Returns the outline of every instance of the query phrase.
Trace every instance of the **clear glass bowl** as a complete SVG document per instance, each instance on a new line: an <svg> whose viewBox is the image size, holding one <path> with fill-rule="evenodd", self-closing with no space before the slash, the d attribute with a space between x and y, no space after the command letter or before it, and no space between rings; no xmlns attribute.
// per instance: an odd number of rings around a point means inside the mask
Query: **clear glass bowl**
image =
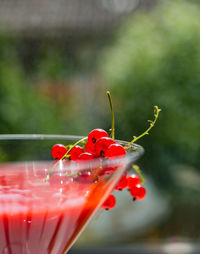
<svg viewBox="0 0 200 254"><path fill-rule="evenodd" d="M59 161L55 163L51 156L51 147L57 143L61 143L65 145L73 143L83 137L66 135L33 135L0 135L0 253L4 254L62 254L66 253L92 217L103 203L122 175L143 153L143 147L134 144L129 150L126 158L117 158L110 160L102 160L96 159L84 162L78 163L67 161ZM128 143L122 141L116 141L124 145Z"/></svg>

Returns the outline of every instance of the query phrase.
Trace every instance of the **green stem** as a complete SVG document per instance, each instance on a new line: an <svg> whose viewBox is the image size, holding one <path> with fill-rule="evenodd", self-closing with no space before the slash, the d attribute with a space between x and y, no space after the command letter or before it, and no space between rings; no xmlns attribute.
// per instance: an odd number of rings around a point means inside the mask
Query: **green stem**
<svg viewBox="0 0 200 254"><path fill-rule="evenodd" d="M150 122L150 125L148 129L143 133L137 137L135 136L132 141L128 143L128 145L124 148L126 149L130 148L130 147L133 143L141 138L146 135L148 135L150 130L152 129L156 122L158 118L159 114L159 112L162 110L157 107L159 106L154 106L154 121L150 120L147 121Z"/></svg>
<svg viewBox="0 0 200 254"><path fill-rule="evenodd" d="M52 168L50 169L46 178L46 181L48 181L50 177L50 176L55 168L61 159L62 161L66 156L66 158L69 156L67 156L72 149L77 145L81 143L85 142L85 139L86 141L88 137L85 137L79 140L70 147L65 154L59 161L54 164Z"/></svg>
<svg viewBox="0 0 200 254"><path fill-rule="evenodd" d="M85 137L79 140L71 146L64 156L61 158L61 160L64 159L75 146L81 143L85 143L85 139L86 141L88 137Z"/></svg>
<svg viewBox="0 0 200 254"><path fill-rule="evenodd" d="M132 167L136 172L139 176L141 180L141 184L142 184L146 181L138 165L134 164L133 166L132 164Z"/></svg>
<svg viewBox="0 0 200 254"><path fill-rule="evenodd" d="M110 107L112 119L111 132L111 138L114 139L115 139L115 127L114 114L113 105L110 93L111 92L107 91L107 95L109 100Z"/></svg>

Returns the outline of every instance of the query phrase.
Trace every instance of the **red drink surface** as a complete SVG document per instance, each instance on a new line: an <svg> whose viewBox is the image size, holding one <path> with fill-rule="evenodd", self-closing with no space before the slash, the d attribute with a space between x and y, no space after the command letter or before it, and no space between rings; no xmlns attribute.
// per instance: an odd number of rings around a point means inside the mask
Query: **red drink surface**
<svg viewBox="0 0 200 254"><path fill-rule="evenodd" d="M63 254L70 246L83 227L95 210L108 188L104 180L91 183L87 183L75 181L67 180L68 182L51 184L49 181L45 182L42 175L45 171L45 164L30 164L19 163L15 164L4 164L0 165L0 254L23 254L27 253L32 254Z"/></svg>

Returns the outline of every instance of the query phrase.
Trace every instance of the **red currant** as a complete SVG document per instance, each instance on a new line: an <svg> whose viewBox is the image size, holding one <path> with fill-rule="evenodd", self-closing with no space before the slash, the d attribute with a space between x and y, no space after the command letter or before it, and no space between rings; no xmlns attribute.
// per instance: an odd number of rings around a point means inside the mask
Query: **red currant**
<svg viewBox="0 0 200 254"><path fill-rule="evenodd" d="M128 189L131 189L135 186L142 183L141 182L141 181L139 177L135 174L132 174L127 177L127 181Z"/></svg>
<svg viewBox="0 0 200 254"><path fill-rule="evenodd" d="M86 152L87 152L91 153L95 155L95 144L97 140L103 137L109 137L108 133L105 130L101 129L95 129L91 131L88 136L88 140L85 147Z"/></svg>
<svg viewBox="0 0 200 254"><path fill-rule="evenodd" d="M96 143L97 140L102 137L109 137L108 133L104 130L102 129L95 129L91 131L88 136L88 142L90 143L94 143L92 144Z"/></svg>
<svg viewBox="0 0 200 254"><path fill-rule="evenodd" d="M86 142L85 149L85 151L94 155L95 156L96 156L95 151L95 145L92 143Z"/></svg>
<svg viewBox="0 0 200 254"><path fill-rule="evenodd" d="M137 185L136 185L130 189L130 193L134 200L141 200L145 197L146 193L146 189L142 186L139 184Z"/></svg>
<svg viewBox="0 0 200 254"><path fill-rule="evenodd" d="M108 137L103 137L101 138L96 141L95 148L96 153L97 157L101 157L99 156L104 157L105 155L105 153L107 149L111 144L115 144L115 141L112 139Z"/></svg>
<svg viewBox="0 0 200 254"><path fill-rule="evenodd" d="M127 187L127 173L125 173L121 178L117 184L114 189L120 191L121 191Z"/></svg>
<svg viewBox="0 0 200 254"><path fill-rule="evenodd" d="M91 170L86 170L88 171L84 171L80 172L80 174L76 180L77 181L83 183L92 183L93 181L92 173Z"/></svg>
<svg viewBox="0 0 200 254"><path fill-rule="evenodd" d="M105 130L101 129L95 129L91 131L88 136L88 140L86 146L87 144L86 148L90 150L85 150L89 152L95 153L95 144L98 139L102 137L109 137L108 133Z"/></svg>
<svg viewBox="0 0 200 254"><path fill-rule="evenodd" d="M94 155L90 153L84 152L85 153L81 153L78 157L78 160L89 160L94 159Z"/></svg>
<svg viewBox="0 0 200 254"><path fill-rule="evenodd" d="M101 176L106 175L110 175L116 171L117 167L113 167L109 166L111 167L104 167L101 172L100 174Z"/></svg>
<svg viewBox="0 0 200 254"><path fill-rule="evenodd" d="M112 194L111 193L102 205L101 208L106 210L110 210L110 209L114 208L114 207L116 203L116 199L114 195Z"/></svg>
<svg viewBox="0 0 200 254"><path fill-rule="evenodd" d="M105 157L109 158L114 157L124 157L126 156L126 152L122 145L116 144L111 144L108 148L105 153Z"/></svg>
<svg viewBox="0 0 200 254"><path fill-rule="evenodd" d="M53 146L51 150L51 153L54 159L60 159L66 154L67 150L65 146L61 144L57 144Z"/></svg>
<svg viewBox="0 0 200 254"><path fill-rule="evenodd" d="M83 153L84 153L84 149L81 147L77 145L77 146L74 147L69 153L70 156L71 154L70 159L73 160L77 160L79 155Z"/></svg>

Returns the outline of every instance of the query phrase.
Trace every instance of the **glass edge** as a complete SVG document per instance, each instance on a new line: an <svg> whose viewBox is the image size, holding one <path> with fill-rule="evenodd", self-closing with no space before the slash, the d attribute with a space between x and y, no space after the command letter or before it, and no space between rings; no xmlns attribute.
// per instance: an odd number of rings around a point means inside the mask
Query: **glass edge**
<svg viewBox="0 0 200 254"><path fill-rule="evenodd" d="M56 139L67 140L73 140L75 141L84 138L84 136L68 135L47 134L46 134L0 134L0 140L8 141L21 140L52 140ZM132 163L138 159L142 156L144 152L144 148L143 147L135 143L131 145L132 151L126 156L127 157L119 160L127 160L131 163L132 161ZM119 144L126 145L130 142L120 140L116 140Z"/></svg>
<svg viewBox="0 0 200 254"><path fill-rule="evenodd" d="M78 140L82 138L83 138L83 136L67 135L48 134L47 134L0 134L0 140L52 140L56 139L71 140Z"/></svg>

